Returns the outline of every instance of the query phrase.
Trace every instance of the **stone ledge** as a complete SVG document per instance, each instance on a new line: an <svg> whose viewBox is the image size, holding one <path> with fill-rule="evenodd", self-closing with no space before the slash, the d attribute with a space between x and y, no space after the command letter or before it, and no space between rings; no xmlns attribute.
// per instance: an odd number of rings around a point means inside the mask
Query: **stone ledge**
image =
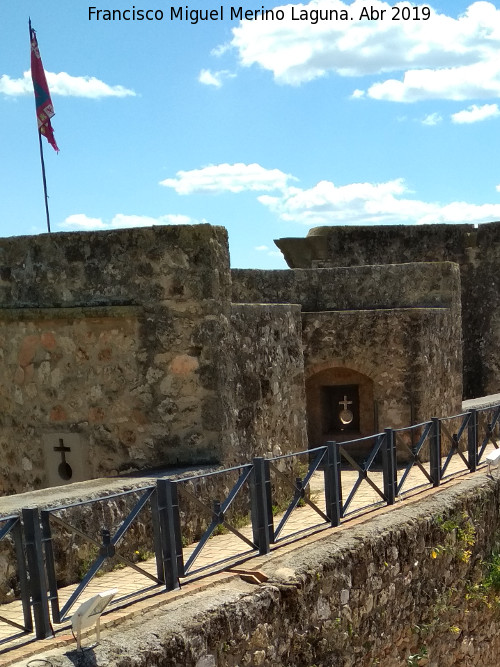
<svg viewBox="0 0 500 667"><path fill-rule="evenodd" d="M176 479L206 474L206 473L224 469L222 466L199 466L191 468L185 467L148 471L128 477L102 478L61 486L37 490L9 496L0 497L0 517L5 517L18 513L24 508L38 507L43 508L58 507L73 503L86 503L124 492L131 492L154 485L158 478L165 477Z"/></svg>
<svg viewBox="0 0 500 667"><path fill-rule="evenodd" d="M143 307L131 304L101 305L102 304L92 305L86 304L85 306L79 305L63 305L55 307L45 307L35 308L31 306L15 308L7 307L0 307L0 320L8 321L61 319L76 318L136 317L143 312Z"/></svg>

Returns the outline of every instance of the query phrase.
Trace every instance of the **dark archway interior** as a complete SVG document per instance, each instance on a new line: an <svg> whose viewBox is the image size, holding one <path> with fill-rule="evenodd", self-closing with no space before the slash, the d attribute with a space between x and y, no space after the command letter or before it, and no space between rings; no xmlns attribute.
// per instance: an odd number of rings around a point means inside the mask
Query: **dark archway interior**
<svg viewBox="0 0 500 667"><path fill-rule="evenodd" d="M360 416L359 385L355 384L348 385L327 385L321 387L321 400L322 430L324 434L333 433L360 434Z"/></svg>

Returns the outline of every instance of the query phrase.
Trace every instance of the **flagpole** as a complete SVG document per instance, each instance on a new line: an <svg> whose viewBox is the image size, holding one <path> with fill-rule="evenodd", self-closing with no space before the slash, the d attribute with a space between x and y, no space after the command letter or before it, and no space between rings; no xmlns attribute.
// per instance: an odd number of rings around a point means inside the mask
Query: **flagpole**
<svg viewBox="0 0 500 667"><path fill-rule="evenodd" d="M50 224L50 219L48 203L48 198L47 189L45 168L43 150L42 141L42 137L39 126L38 131L39 145L43 184L45 205L48 233L51 233ZM32 34L31 21L29 16L29 25L30 45L31 49ZM38 116L37 118L37 127L38 125Z"/></svg>
<svg viewBox="0 0 500 667"><path fill-rule="evenodd" d="M48 233L51 233L50 223L50 219L48 203L48 199L46 179L44 159L43 153L42 138L41 132L38 130L39 143L41 164L43 185L44 191L45 205Z"/></svg>

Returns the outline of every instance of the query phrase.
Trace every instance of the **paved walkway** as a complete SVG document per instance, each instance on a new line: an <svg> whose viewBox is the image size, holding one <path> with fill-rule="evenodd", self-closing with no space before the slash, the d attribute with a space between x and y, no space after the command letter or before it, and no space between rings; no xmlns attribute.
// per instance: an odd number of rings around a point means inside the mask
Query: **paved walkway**
<svg viewBox="0 0 500 667"><path fill-rule="evenodd" d="M227 569L246 558L250 558L252 553L244 542L232 533L228 532L210 539L196 561L195 569L181 584L193 581L201 576ZM117 587L119 599L130 596L113 615L131 616L127 609L132 601L151 596L153 582L131 568L127 567L94 578L72 610L79 606L80 602L100 592ZM0 666L17 663L14 656L23 651L28 655L45 650L46 646L43 641L35 641L33 635L13 636L17 630L0 620ZM325 521L307 504L293 511L280 536L278 543L272 546L273 551L302 535L308 535L315 530L326 529ZM367 481L363 479L342 523L371 509L385 506L384 502L376 491ZM396 502L398 503L432 486L419 468L413 467ZM311 478L310 499L321 511L325 512L323 474L318 472ZM0 606L0 616L22 624L22 610L19 600ZM358 477L358 472L351 470L342 470L343 499L345 503ZM466 466L459 456L454 455L445 474L444 483L452 475L467 474ZM75 585L59 589L60 608L67 601L75 589ZM376 486L383 488L382 471L375 471L367 474ZM156 567L154 558L137 564L155 576ZM65 634L64 641L68 641L69 621L53 628L58 635ZM184 548L185 563L197 544ZM251 526L238 529L251 540ZM275 528L278 524L281 516L275 516ZM154 592L161 592L161 587L154 585ZM398 473L398 481L405 470L400 469ZM162 593L162 597L179 593ZM494 448L490 445L484 455ZM429 463L423 466L429 472ZM218 560L219 566L212 566Z"/></svg>

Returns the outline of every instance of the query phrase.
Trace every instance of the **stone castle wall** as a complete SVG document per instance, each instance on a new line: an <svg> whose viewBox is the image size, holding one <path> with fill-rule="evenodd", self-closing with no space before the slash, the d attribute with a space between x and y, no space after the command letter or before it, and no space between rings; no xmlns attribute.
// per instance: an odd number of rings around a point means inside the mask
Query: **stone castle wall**
<svg viewBox="0 0 500 667"><path fill-rule="evenodd" d="M469 398L496 393L500 390L498 353L500 337L500 223L494 222L476 227L472 225L428 225L410 226L320 227L311 230L306 238L285 238L276 241L289 265L296 268L369 265L414 262L436 262L451 261L459 264L461 276L464 370L464 397Z"/></svg>
<svg viewBox="0 0 500 667"><path fill-rule="evenodd" d="M461 411L462 373L460 299L460 278L458 265L449 262L422 263L272 271L232 270L233 299L249 302L296 303L301 304L303 325L302 336L306 380L309 442L310 446L322 445L326 437L323 423L321 390L323 386L360 384L361 434L367 435L387 427L402 427L435 417L457 414Z"/></svg>
<svg viewBox="0 0 500 667"><path fill-rule="evenodd" d="M236 407L236 446L230 451L233 463L248 461L254 456L272 457L295 451L301 451L307 448L305 409L304 364L301 336L301 315L299 306L234 304L231 313L231 328L233 340L234 362L232 370L231 385Z"/></svg>
<svg viewBox="0 0 500 667"><path fill-rule="evenodd" d="M264 453L305 448L305 416L299 307L231 306L231 282L226 230L208 225L159 227L108 232L58 234L2 239L0 248L0 495L125 473L139 469L208 463L231 464ZM281 418L284 407L294 417L284 425Z"/></svg>
<svg viewBox="0 0 500 667"><path fill-rule="evenodd" d="M306 409L304 382L328 366L354 371L370 379L371 401L380 399L377 424L382 428L460 411L460 299L458 266L449 262L281 271L230 270L226 230L203 225L158 227L93 233L68 233L0 240L0 375L0 495L156 467L211 463L229 465L258 456L304 450ZM326 384L342 383L340 376Z"/></svg>
<svg viewBox="0 0 500 667"><path fill-rule="evenodd" d="M305 313L303 336L309 405L308 414L313 414L320 401L321 386L328 384L351 384L350 377L344 373L354 371L363 377L370 382L371 392L362 391L361 398L366 397L367 404L360 412L368 418L373 415L373 421L361 426L363 435L378 432L388 427L400 428L436 417L459 414L461 410L460 392L461 376L459 327L455 327L449 309L417 309L402 309ZM317 418L310 420L310 435L311 445L323 444ZM441 336L444 331L450 332L448 339Z"/></svg>

